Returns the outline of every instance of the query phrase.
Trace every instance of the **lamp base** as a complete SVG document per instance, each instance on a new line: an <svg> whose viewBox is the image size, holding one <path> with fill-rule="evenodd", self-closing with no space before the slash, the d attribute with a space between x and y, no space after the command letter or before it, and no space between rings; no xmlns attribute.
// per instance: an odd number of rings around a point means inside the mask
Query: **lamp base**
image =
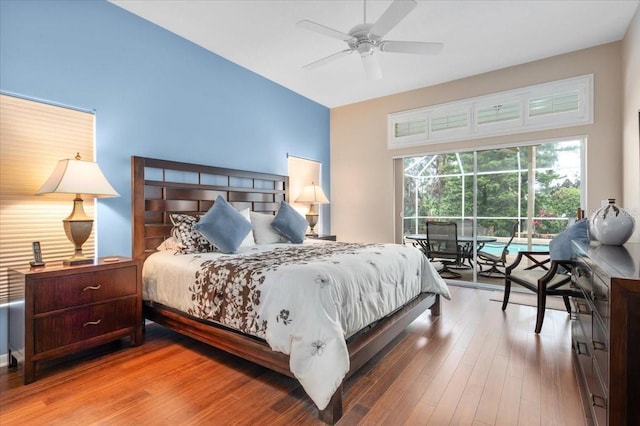
<svg viewBox="0 0 640 426"><path fill-rule="evenodd" d="M84 255L82 251L82 245L89 237L91 233L93 225L93 220L85 214L83 207L83 201L79 193L74 200L74 207L70 216L63 220L63 227L68 238L75 246L74 254L68 259L63 260L63 265L69 266L94 263L93 258L89 258Z"/></svg>
<svg viewBox="0 0 640 426"><path fill-rule="evenodd" d="M315 226L317 225L318 219L318 214L316 213L312 213L310 209L310 212L305 215L305 217L309 225L310 231L309 229L309 234L315 234Z"/></svg>

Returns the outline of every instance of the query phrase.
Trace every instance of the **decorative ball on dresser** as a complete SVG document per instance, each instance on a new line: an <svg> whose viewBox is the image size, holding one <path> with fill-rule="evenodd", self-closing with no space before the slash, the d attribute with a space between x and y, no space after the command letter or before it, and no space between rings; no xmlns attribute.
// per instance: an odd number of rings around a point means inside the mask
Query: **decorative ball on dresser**
<svg viewBox="0 0 640 426"><path fill-rule="evenodd" d="M615 205L616 199L610 198L607 205L603 206L594 213L591 222L591 231L595 238L603 244L608 245L622 245L626 243L633 233L635 228L635 219L625 210Z"/></svg>

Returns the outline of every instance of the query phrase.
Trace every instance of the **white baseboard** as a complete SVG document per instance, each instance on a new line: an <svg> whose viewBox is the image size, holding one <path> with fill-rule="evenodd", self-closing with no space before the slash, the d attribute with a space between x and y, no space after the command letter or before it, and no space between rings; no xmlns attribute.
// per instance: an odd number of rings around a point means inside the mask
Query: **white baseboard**
<svg viewBox="0 0 640 426"><path fill-rule="evenodd" d="M3 367L8 366L8 353L4 353L6 354L0 354L0 367Z"/></svg>

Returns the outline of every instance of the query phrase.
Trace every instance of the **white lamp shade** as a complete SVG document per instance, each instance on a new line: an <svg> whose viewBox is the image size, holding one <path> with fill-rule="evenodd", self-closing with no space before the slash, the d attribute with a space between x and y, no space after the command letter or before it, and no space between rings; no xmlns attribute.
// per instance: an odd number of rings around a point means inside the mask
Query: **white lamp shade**
<svg viewBox="0 0 640 426"><path fill-rule="evenodd" d="M313 184L304 187L301 193L294 202L299 203L312 203L323 204L330 203L328 199L320 186Z"/></svg>
<svg viewBox="0 0 640 426"><path fill-rule="evenodd" d="M73 159L65 159L59 161L56 167L51 175L48 179L36 193L37 195L53 193L78 194L82 194L94 198L98 198L115 197L119 195L107 180L97 164L98 163Z"/></svg>

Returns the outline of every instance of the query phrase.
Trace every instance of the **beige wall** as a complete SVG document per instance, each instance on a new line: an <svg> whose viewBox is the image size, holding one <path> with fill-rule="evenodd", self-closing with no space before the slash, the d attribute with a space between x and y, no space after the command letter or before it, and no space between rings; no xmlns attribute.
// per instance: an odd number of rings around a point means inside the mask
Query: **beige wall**
<svg viewBox="0 0 640 426"><path fill-rule="evenodd" d="M600 206L600 200L612 197L623 200L622 142L622 42L616 42L438 85L332 109L331 114L331 189L332 198L331 213L332 232L342 241L394 242L394 195L393 158L401 155L463 149L514 142L544 140L556 137L587 135L587 203L585 207L589 214ZM594 124L562 129L394 150L387 150L387 113L443 103L590 73L594 74L595 96ZM638 156L636 152L634 167L638 168Z"/></svg>
<svg viewBox="0 0 640 426"><path fill-rule="evenodd" d="M636 217L636 230L630 241L640 242L640 125L639 121L640 105L640 7L634 17L622 44L622 67L624 87L623 126L623 206Z"/></svg>

